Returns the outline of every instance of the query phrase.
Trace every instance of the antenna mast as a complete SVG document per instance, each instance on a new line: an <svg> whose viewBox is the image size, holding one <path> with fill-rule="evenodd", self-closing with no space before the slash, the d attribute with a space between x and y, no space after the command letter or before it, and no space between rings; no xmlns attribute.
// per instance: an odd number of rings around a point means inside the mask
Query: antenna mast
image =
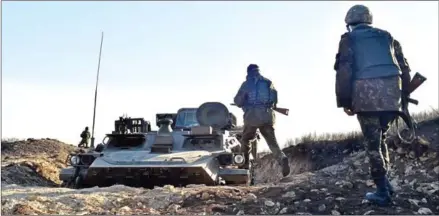
<svg viewBox="0 0 439 216"><path fill-rule="evenodd" d="M97 94L98 86L99 77L100 67L101 57L103 41L104 34L102 31L101 38L100 48L99 57L97 70L96 85L95 90L94 103L93 120L92 131L91 144L91 148L94 148L94 139L95 141L94 134L95 123L96 111Z"/></svg>

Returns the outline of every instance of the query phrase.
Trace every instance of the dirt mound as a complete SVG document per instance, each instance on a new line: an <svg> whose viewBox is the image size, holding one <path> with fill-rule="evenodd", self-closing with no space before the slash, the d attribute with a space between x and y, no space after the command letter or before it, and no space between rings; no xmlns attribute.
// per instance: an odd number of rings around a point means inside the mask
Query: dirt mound
<svg viewBox="0 0 439 216"><path fill-rule="evenodd" d="M16 163L12 163L2 167L2 174L1 178L2 184L17 184L29 186L55 186L57 181L57 173L50 164L46 162L36 163L25 161L27 162Z"/></svg>
<svg viewBox="0 0 439 216"><path fill-rule="evenodd" d="M74 146L66 144L55 139L48 139L50 138L42 139L36 139L28 138L30 139L20 141L10 142L2 140L1 147L2 154L2 158L7 157L11 158L22 157L31 157L39 155L43 156L44 155L50 157L64 158L72 151L76 149Z"/></svg>
<svg viewBox="0 0 439 216"><path fill-rule="evenodd" d="M436 152L426 152L420 159L412 159L408 153L400 153L392 151L391 153L396 160L390 175L392 184L397 192L393 206L385 208L376 207L363 199L366 192L375 190L372 182L368 181L368 161L364 152L354 153L348 156L343 162L312 173L307 172L285 178L276 184L260 185L253 187L208 187L197 185L184 188L176 188L168 186L151 190L140 188L134 188L118 185L105 188L92 188L77 190L62 188L8 186L2 189L2 214L155 214L213 215L266 214L337 214L439 214L439 161Z"/></svg>
<svg viewBox="0 0 439 216"><path fill-rule="evenodd" d="M357 133L346 136L334 136L328 140L312 138L303 139L299 144L283 149L290 158L293 175L281 179L279 168L269 153L259 160L256 177L259 183L256 187L209 187L197 185L184 188L168 186L151 190L117 185L105 188L92 188L77 190L55 187L31 187L19 186L14 184L32 185L26 180L39 177L31 175L37 173L41 177L47 166L65 166L59 160L58 152L47 157L34 157L22 156L14 161L16 166L2 167L2 176L9 176L7 180L2 180L7 186L2 186L2 214L171 214L200 215L211 214L215 215L266 214L336 214L439 214L439 117L435 117L420 123L418 134L423 138L409 145L401 143L394 135L390 140L391 169L389 173L391 183L397 192L391 207L381 208L364 201L364 193L375 190L373 182L369 180L369 161L363 150L362 139ZM35 185L51 185L43 182L36 184L37 180L28 180ZM42 151L37 155L46 155L48 151ZM38 146L30 149L49 149ZM15 154L10 153L8 161ZM46 176L47 181L54 182ZM70 151L65 150L65 156Z"/></svg>
<svg viewBox="0 0 439 216"><path fill-rule="evenodd" d="M299 144L289 146L283 150L290 160L291 175L315 171L341 162L352 153L364 150L363 137L361 133L355 132L344 134L326 134L318 136L314 135L305 136L300 140L295 142ZM402 143L398 137L394 125L389 132L389 137L387 141L389 150L398 151L403 151L409 153L414 158L418 158L427 151L430 151L439 153L439 113L435 112L426 112L417 114L413 117L419 122L416 133L419 138L410 144ZM273 158L272 154L263 153L260 157L257 167L257 173L264 173L256 176L256 182L263 183L277 182L282 178L279 165ZM392 157L391 162L394 161Z"/></svg>
<svg viewBox="0 0 439 216"><path fill-rule="evenodd" d="M49 139L26 139L28 140L10 142L6 141L2 141L1 145L2 155L2 159L1 180L2 184L18 184L30 186L54 186L61 183L58 177L60 169L67 166L66 161L68 154L76 151L76 147L61 142L57 140Z"/></svg>

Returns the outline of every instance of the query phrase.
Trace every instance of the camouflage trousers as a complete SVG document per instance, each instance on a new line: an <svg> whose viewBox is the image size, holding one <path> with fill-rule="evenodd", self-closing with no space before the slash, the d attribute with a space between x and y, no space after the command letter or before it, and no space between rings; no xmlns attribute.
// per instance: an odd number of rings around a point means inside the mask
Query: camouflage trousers
<svg viewBox="0 0 439 216"><path fill-rule="evenodd" d="M256 157L257 152L256 149L252 149L252 143L256 143L256 134L258 128L260 132L266 141L266 142L274 156L278 161L280 163L283 157L286 157L283 151L281 150L276 138L274 128L272 125L265 125L257 127L254 126L244 125L244 129L241 140L242 146L241 152L242 151L248 158L248 155L252 154L253 158L257 158Z"/></svg>
<svg viewBox="0 0 439 216"><path fill-rule="evenodd" d="M86 139L82 139L78 145L78 147L83 147L85 144L85 147L88 147L88 140Z"/></svg>
<svg viewBox="0 0 439 216"><path fill-rule="evenodd" d="M387 145L385 141L387 137L386 134L387 133L391 123L395 120L397 116L395 114L386 112L371 112L369 113L358 113L357 118L360 124L361 128L364 138L364 143L366 148L366 152L370 162L370 171L372 179L378 179L383 177L386 175L389 168L390 159Z"/></svg>

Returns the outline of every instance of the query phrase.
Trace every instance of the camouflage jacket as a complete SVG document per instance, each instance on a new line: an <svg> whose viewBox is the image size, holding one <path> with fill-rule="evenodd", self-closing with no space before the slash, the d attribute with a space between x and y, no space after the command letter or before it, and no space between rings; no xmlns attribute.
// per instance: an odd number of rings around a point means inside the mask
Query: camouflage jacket
<svg viewBox="0 0 439 216"><path fill-rule="evenodd" d="M392 77L372 79L354 80L353 77L353 69L354 52L350 45L348 33L344 33L341 37L339 44L339 48L334 66L334 70L336 71L336 86L335 86L337 102L337 107L349 108L356 112L379 111L394 111L399 110L399 102L401 94L400 87L400 76ZM403 90L407 87L410 80L410 68L403 54L400 44L396 39L393 43L396 59L401 70L402 86Z"/></svg>
<svg viewBox="0 0 439 216"><path fill-rule="evenodd" d="M83 131L80 136L81 136L82 139L89 139L90 137L91 136L89 131Z"/></svg>

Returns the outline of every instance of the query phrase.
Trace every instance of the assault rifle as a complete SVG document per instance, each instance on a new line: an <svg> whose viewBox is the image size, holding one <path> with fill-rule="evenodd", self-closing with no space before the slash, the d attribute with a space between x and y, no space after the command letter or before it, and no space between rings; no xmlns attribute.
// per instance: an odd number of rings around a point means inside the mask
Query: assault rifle
<svg viewBox="0 0 439 216"><path fill-rule="evenodd" d="M289 109L285 108L284 108L277 107L273 108L273 110L282 114L288 116L289 112ZM236 106L237 106L236 104L232 103L229 105Z"/></svg>
<svg viewBox="0 0 439 216"><path fill-rule="evenodd" d="M410 114L408 107L409 103L413 104L418 105L419 102L417 100L410 98L410 94L413 92L427 80L428 79L420 74L421 73L416 72L416 73L410 82L410 83L406 92L402 92L401 97L401 111L398 112L398 115L403 119L411 133L410 140L408 141L402 138L402 137L397 127L399 137L403 142L410 143L416 138L415 131L417 127L416 123ZM396 125L398 128L398 123L396 119Z"/></svg>

